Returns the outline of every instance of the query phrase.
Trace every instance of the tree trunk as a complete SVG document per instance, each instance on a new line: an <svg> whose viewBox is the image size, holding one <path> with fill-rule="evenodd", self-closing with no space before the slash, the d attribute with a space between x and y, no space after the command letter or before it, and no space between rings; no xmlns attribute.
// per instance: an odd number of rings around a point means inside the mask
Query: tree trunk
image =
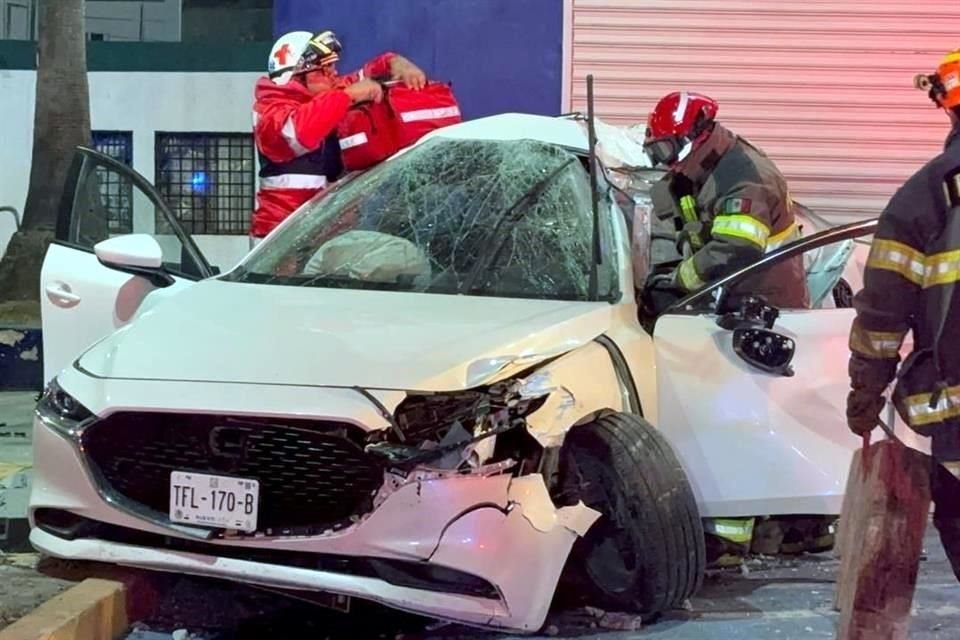
<svg viewBox="0 0 960 640"><path fill-rule="evenodd" d="M21 230L15 234L0 264L0 323L15 308L19 323L39 325L40 265L55 226L64 182L76 145L90 145L90 122L84 23L84 0L39 0L39 33L33 145L30 177ZM24 321L24 313L34 316Z"/></svg>

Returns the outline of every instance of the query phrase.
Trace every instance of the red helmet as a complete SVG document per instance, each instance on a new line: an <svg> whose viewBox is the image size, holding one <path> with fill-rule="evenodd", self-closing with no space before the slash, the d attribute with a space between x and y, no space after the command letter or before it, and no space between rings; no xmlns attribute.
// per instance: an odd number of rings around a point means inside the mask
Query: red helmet
<svg viewBox="0 0 960 640"><path fill-rule="evenodd" d="M649 114L644 149L654 163L672 166L687 157L694 148L705 140L712 128L718 109L717 101L700 94L684 91L671 93L663 97Z"/></svg>
<svg viewBox="0 0 960 640"><path fill-rule="evenodd" d="M941 62L936 72L932 74L922 74L915 76L914 81L915 87L928 91L929 98L938 106L948 110L960 108L960 48L948 53Z"/></svg>

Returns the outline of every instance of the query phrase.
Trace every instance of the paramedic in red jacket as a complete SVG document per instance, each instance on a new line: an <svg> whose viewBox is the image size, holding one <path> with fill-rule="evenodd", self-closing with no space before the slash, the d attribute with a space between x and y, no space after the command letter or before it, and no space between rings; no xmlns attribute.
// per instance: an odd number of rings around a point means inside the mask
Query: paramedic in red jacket
<svg viewBox="0 0 960 640"><path fill-rule="evenodd" d="M358 72L345 76L338 75L335 67L342 47L332 31L317 33L299 31L285 34L273 45L268 63L268 76L260 79L256 85L254 112L254 134L261 167L251 234L254 243L265 236L297 208L343 173L336 131L338 124L353 103L382 100L382 86L373 78L400 80L413 89L420 89L427 83L423 71L402 56L386 53L370 61Z"/></svg>

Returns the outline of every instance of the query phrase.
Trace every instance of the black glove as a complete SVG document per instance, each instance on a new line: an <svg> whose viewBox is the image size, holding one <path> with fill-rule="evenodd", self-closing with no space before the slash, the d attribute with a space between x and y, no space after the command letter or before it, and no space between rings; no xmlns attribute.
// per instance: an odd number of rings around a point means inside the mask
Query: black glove
<svg viewBox="0 0 960 640"><path fill-rule="evenodd" d="M874 388L865 387L852 389L848 395L846 413L848 427L854 434L861 436L869 433L878 426L881 414L886 404L886 400L882 394L883 390Z"/></svg>
<svg viewBox="0 0 960 640"><path fill-rule="evenodd" d="M646 279L642 293L642 305L646 314L652 316L656 316L683 297L686 292L677 284L676 271L666 274L653 274Z"/></svg>
<svg viewBox="0 0 960 640"><path fill-rule="evenodd" d="M653 289L660 290L680 289L676 283L676 277L675 272L667 273L651 274L647 279L644 285L645 290Z"/></svg>

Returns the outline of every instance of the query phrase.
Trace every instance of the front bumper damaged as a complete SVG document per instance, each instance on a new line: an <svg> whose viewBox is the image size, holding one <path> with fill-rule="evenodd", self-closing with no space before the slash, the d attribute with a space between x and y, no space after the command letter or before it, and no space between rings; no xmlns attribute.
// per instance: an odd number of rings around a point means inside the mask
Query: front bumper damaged
<svg viewBox="0 0 960 640"><path fill-rule="evenodd" d="M394 608L474 626L532 632L542 627L563 566L577 537L584 534L600 515L582 504L556 509L539 474L513 477L496 468L481 468L472 473L413 473L403 479L395 478L372 512L351 527L319 536L222 538L200 542L172 526L147 521L102 497L75 446L37 419L35 426L35 478L31 502L32 544L42 552L60 558L108 562L142 568L220 578L269 588L321 591L375 601ZM312 555L375 562L382 560L448 570L492 587L484 594L396 580L368 572L343 573L327 563L308 564ZM42 522L47 513L64 513L109 527L113 534L98 536L96 532L68 537ZM308 562L286 562L293 555Z"/></svg>

